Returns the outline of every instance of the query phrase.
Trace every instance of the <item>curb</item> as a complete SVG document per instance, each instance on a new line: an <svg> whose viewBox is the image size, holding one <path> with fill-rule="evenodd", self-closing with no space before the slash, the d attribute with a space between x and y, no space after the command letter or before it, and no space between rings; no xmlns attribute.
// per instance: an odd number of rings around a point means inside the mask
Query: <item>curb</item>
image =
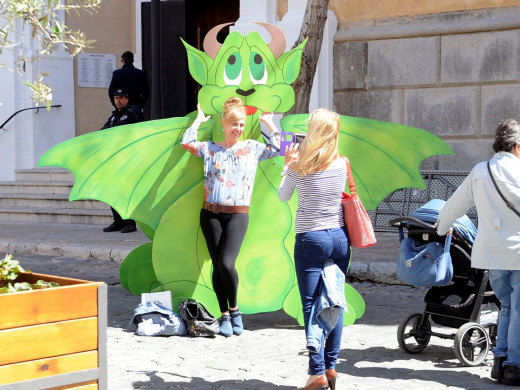
<svg viewBox="0 0 520 390"><path fill-rule="evenodd" d="M70 257L82 260L89 260L93 259L109 261L122 262L126 257L134 248L130 248L126 245L116 245L110 247L92 244L74 244L59 242L43 242L39 243L13 240L0 240L0 251L4 252L29 254L46 255L61 257Z"/></svg>
<svg viewBox="0 0 520 390"><path fill-rule="evenodd" d="M391 262L357 262L353 260L348 271L347 275L361 281L368 281L378 283L404 285L400 278L396 275L396 264Z"/></svg>
<svg viewBox="0 0 520 390"><path fill-rule="evenodd" d="M41 242L28 242L22 239L18 240L0 240L0 251L4 252L43 255L61 257L69 257L84 260L90 260L92 259L117 262L121 263L134 248L129 248L128 244L124 245L97 245L93 244L60 242L58 241L51 242L47 241ZM376 283L393 284L404 284L397 275L395 270L396 266L394 262L354 260L354 258L346 275L360 281L367 281ZM138 242L135 247L142 245Z"/></svg>

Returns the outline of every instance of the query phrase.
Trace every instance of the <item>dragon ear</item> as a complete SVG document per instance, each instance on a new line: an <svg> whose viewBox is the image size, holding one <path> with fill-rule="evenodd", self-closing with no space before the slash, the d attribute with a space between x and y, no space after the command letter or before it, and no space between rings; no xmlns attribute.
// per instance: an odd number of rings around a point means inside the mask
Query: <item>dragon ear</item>
<svg viewBox="0 0 520 390"><path fill-rule="evenodd" d="M289 51L284 53L277 59L277 63L282 70L284 79L287 84L291 84L295 81L299 74L301 66L301 59L304 47L306 43L308 38L306 38L302 43L295 48Z"/></svg>
<svg viewBox="0 0 520 390"><path fill-rule="evenodd" d="M206 85L208 76L208 69L212 66L213 61L207 54L193 47L186 42L181 38L181 40L187 50L189 71L192 77L201 85Z"/></svg>

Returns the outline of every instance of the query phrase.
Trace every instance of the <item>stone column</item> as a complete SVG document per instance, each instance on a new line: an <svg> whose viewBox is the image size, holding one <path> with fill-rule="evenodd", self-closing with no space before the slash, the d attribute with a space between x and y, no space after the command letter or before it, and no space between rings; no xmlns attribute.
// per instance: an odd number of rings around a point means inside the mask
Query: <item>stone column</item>
<svg viewBox="0 0 520 390"><path fill-rule="evenodd" d="M21 47L24 57L32 60L25 62L22 77L14 76L14 84L13 97L14 103L13 112L35 106L31 98L31 91L22 81L34 82L38 71L49 73L45 80L53 88L52 99L52 105L62 104L61 108L30 110L19 113L13 120L13 125L8 130L14 134L14 145L8 145L4 140L0 139L0 149L9 148L10 153L4 156L4 163L11 164L17 169L27 169L34 168L42 154L53 146L75 136L73 72L73 57L62 47L57 47L51 56L42 57L38 65L37 61L38 55L35 42L26 38ZM0 180L14 180L14 171L10 170L9 172L0 171ZM21 23L19 23L16 38L21 38ZM30 36L31 30L26 26L25 37ZM65 19L63 14L60 19Z"/></svg>

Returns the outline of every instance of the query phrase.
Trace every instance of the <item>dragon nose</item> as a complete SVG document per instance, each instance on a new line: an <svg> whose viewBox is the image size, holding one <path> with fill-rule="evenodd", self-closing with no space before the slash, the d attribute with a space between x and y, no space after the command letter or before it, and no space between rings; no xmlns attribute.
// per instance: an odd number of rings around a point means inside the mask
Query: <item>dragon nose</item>
<svg viewBox="0 0 520 390"><path fill-rule="evenodd" d="M247 97L248 96L255 92L255 89L252 88L246 91L242 90L243 89L238 89L236 90L237 94Z"/></svg>

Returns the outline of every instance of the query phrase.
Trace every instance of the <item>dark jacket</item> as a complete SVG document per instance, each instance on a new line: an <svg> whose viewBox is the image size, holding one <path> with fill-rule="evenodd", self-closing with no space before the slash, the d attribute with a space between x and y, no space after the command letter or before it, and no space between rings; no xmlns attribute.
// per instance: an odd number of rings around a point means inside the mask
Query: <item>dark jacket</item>
<svg viewBox="0 0 520 390"><path fill-rule="evenodd" d="M102 128L103 129L124 125L131 124L139 122L143 120L143 115L141 110L139 107L128 104L126 107L121 110L114 110L108 120Z"/></svg>
<svg viewBox="0 0 520 390"><path fill-rule="evenodd" d="M112 104L115 106L113 94L116 89L124 89L128 94L129 104L136 105L142 109L148 100L150 95L145 72L130 65L125 64L122 68L114 71L111 82L109 87L108 94Z"/></svg>

